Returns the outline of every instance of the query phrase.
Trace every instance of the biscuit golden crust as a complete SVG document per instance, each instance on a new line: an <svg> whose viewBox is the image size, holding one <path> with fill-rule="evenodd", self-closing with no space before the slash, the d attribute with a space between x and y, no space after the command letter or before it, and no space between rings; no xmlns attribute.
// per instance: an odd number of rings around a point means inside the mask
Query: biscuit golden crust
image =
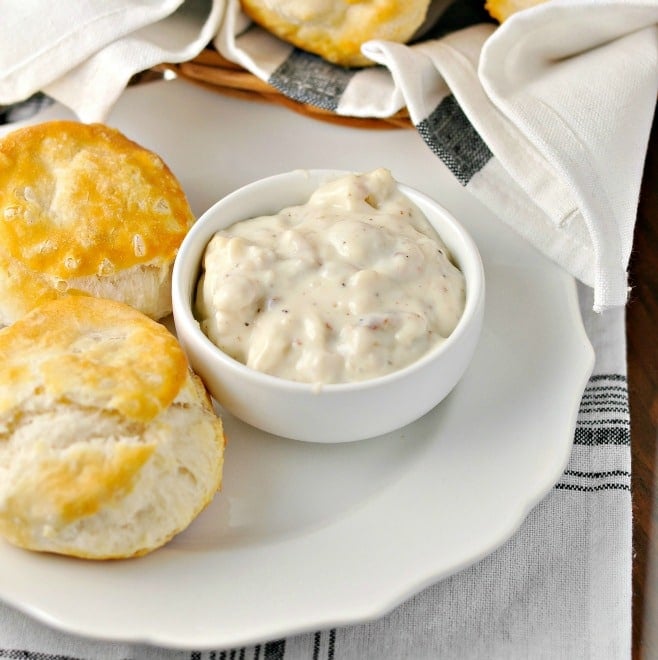
<svg viewBox="0 0 658 660"><path fill-rule="evenodd" d="M181 347L167 329L123 303L88 297L72 297L46 303L0 333L0 534L16 545L29 549L96 559L138 556L159 547L184 528L205 508L221 485L225 441L221 421L215 414L205 387L190 370Z"/></svg>
<svg viewBox="0 0 658 660"><path fill-rule="evenodd" d="M168 271L179 247L194 218L185 195L177 180L160 157L130 140L113 128L99 124L86 124L70 121L52 121L19 129L0 139L0 267L4 281L5 306L0 311L0 322L9 323L38 304L67 294L70 283L81 284L82 291L93 288L94 280L114 279L132 268L155 268ZM11 276L7 275L8 263L16 264ZM12 302L17 308L12 315ZM120 290L116 297L122 299Z"/></svg>
<svg viewBox="0 0 658 660"><path fill-rule="evenodd" d="M335 64L350 67L368 66L374 63L360 53L361 44L372 39L380 39L403 43L409 40L424 21L431 0L241 0L243 11L257 23L280 38L304 50L314 53Z"/></svg>
<svg viewBox="0 0 658 660"><path fill-rule="evenodd" d="M81 405L114 410L134 421L147 422L172 403L187 376L187 360L175 338L161 325L122 303L80 295L47 303L0 332L0 415L36 392Z"/></svg>

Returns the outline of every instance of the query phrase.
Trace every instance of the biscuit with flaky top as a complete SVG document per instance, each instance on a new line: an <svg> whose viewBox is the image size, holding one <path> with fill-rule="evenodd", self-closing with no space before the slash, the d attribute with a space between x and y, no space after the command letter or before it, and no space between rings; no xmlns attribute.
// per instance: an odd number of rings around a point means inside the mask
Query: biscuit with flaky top
<svg viewBox="0 0 658 660"><path fill-rule="evenodd" d="M211 500L221 484L225 440L220 419L215 415L203 384L191 371L179 343L165 327L123 303L85 296L50 301L0 332L0 533L14 544L24 548L95 559L130 557L144 554L166 543L174 535L185 528Z"/></svg>
<svg viewBox="0 0 658 660"><path fill-rule="evenodd" d="M377 39L405 43L411 39L424 22L431 0L241 0L243 10L254 21L276 36L302 49L320 56L328 61L342 66L357 67L373 65L373 61L361 54L361 45L367 41Z"/></svg>
<svg viewBox="0 0 658 660"><path fill-rule="evenodd" d="M43 302L72 294L81 293L122 301L157 319L171 313L170 280L175 255L194 218L185 195L177 179L158 155L142 147L109 126L68 121L51 121L13 131L0 140L0 324L8 325Z"/></svg>

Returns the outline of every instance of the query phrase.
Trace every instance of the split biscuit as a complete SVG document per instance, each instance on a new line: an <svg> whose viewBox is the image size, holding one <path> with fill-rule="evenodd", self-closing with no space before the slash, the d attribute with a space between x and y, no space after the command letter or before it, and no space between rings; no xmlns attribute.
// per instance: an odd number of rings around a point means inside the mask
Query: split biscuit
<svg viewBox="0 0 658 660"><path fill-rule="evenodd" d="M156 320L171 313L171 273L176 252L195 219L178 181L159 156L128 139L117 130L101 124L87 124L71 121L52 121L17 129L0 140L0 325L9 325L35 307L47 301L73 294L85 294L123 301Z"/></svg>
<svg viewBox="0 0 658 660"><path fill-rule="evenodd" d="M189 524L211 500L221 484L225 441L221 421L215 414L204 386L190 369L184 353L174 336L163 326L123 303L81 295L48 302L0 332L0 534L12 543L23 548L93 559L120 558L142 555L160 547Z"/></svg>

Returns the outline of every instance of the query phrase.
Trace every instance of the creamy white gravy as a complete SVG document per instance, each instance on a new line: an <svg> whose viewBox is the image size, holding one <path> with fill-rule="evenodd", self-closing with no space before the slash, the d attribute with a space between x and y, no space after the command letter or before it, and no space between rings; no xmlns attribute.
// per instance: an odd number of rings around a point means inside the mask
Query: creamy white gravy
<svg viewBox="0 0 658 660"><path fill-rule="evenodd" d="M245 220L217 233L206 248L197 294L197 315L203 332L227 354L254 369L286 379L317 384L352 382L380 376L409 365L451 334L465 307L465 285L463 275L451 261L448 250L420 210L400 192L388 169L379 169L362 175L348 175L320 187L304 205L284 209L275 215Z"/></svg>

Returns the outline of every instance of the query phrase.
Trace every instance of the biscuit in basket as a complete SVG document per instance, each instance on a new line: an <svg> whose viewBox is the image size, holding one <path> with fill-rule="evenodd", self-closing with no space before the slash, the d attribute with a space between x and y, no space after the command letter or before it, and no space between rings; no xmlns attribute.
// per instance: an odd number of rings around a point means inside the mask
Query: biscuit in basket
<svg viewBox="0 0 658 660"><path fill-rule="evenodd" d="M224 437L220 419L214 414L205 387L191 371L177 339L163 326L123 303L80 295L46 303L0 332L0 534L12 543L24 548L94 559L140 556L166 543L174 535L185 528L210 501L222 483Z"/></svg>
<svg viewBox="0 0 658 660"><path fill-rule="evenodd" d="M87 124L71 121L52 121L19 129L0 139L0 324L8 325L38 305L48 300L81 293L122 301L157 319L171 313L170 280L174 257L194 218L185 195L178 181L159 156L128 139L117 130L101 124Z"/></svg>
<svg viewBox="0 0 658 660"><path fill-rule="evenodd" d="M486 0L485 4L485 8L492 17L501 23L503 22L513 14L517 12L542 3L547 0Z"/></svg>
<svg viewBox="0 0 658 660"><path fill-rule="evenodd" d="M409 41L424 22L431 0L241 0L243 10L254 21L276 36L304 50L318 55L332 63L349 67L369 66L375 63L361 54L361 44L372 39L380 39L403 43Z"/></svg>

